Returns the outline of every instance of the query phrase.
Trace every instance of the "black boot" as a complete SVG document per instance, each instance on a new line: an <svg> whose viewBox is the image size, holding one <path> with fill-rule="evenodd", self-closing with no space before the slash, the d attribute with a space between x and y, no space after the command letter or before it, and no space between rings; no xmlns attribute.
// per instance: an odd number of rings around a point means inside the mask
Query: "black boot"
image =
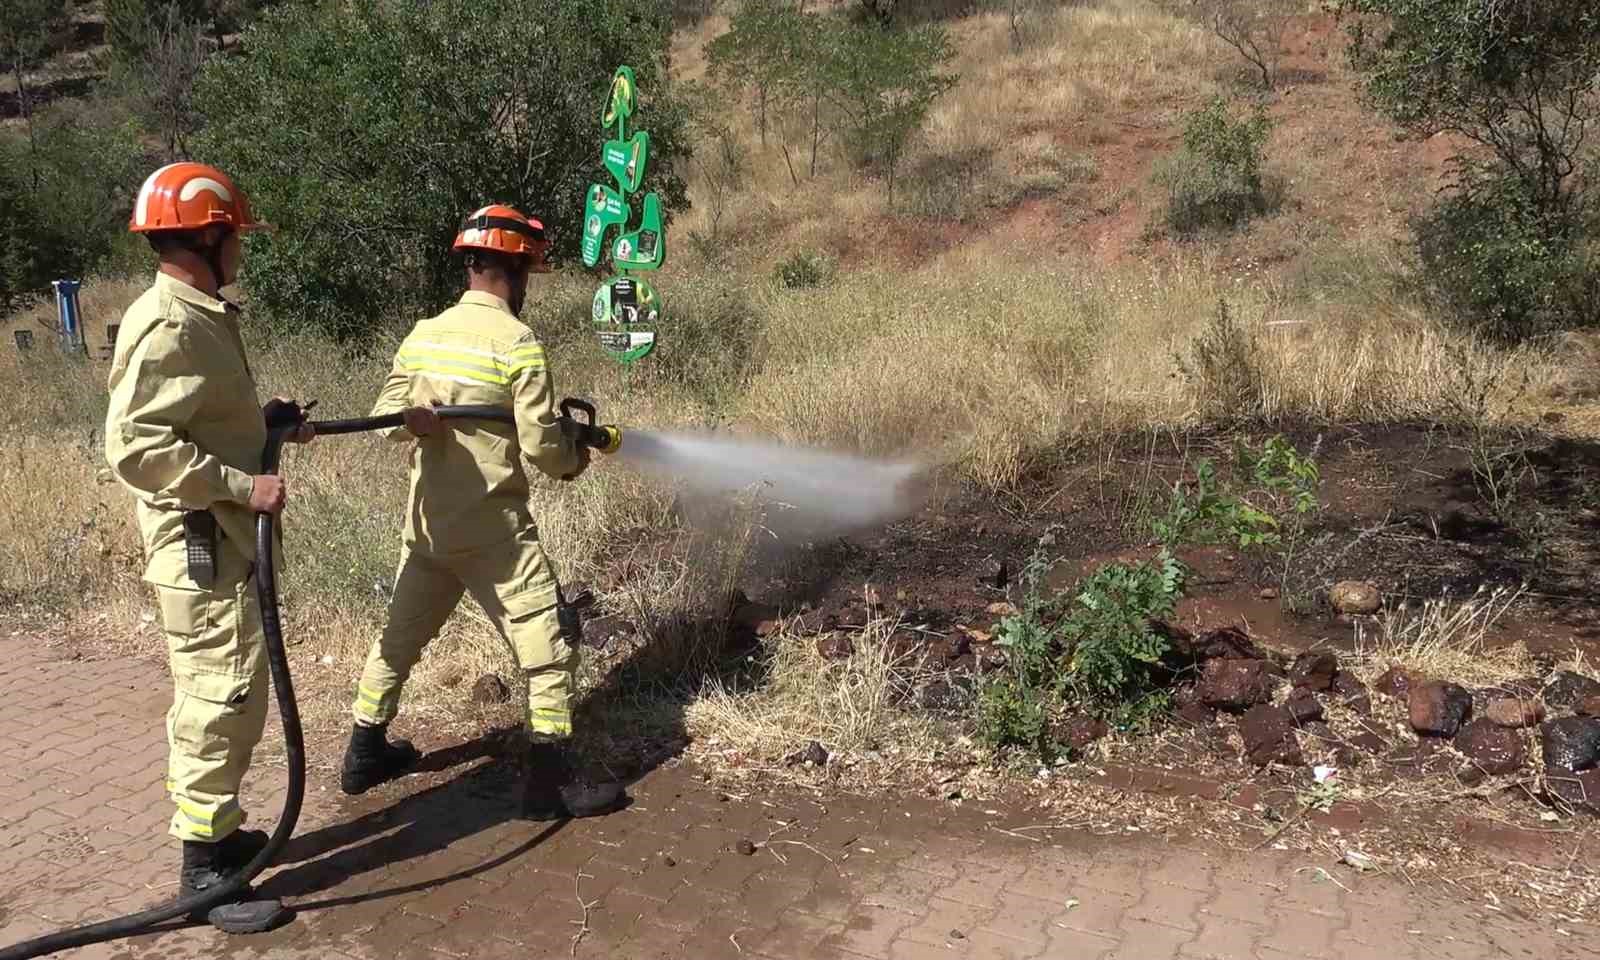
<svg viewBox="0 0 1600 960"><path fill-rule="evenodd" d="M224 872L236 872L244 868L268 844L269 836L265 831L239 829L231 833L225 838L215 844L222 868Z"/></svg>
<svg viewBox="0 0 1600 960"><path fill-rule="evenodd" d="M225 933L238 934L265 932L288 921L292 915L277 899L258 899L250 885L244 885L241 890L221 904L191 914L189 919L208 923ZM180 873L180 897L186 897L209 889L225 882L233 871L224 864L223 844L184 841L182 867Z"/></svg>
<svg viewBox="0 0 1600 960"><path fill-rule="evenodd" d="M542 822L598 816L614 812L627 806L627 799L621 785L616 783L589 784L574 778L570 759L565 745L557 742L535 741L529 748L524 763L522 818Z"/></svg>
<svg viewBox="0 0 1600 960"><path fill-rule="evenodd" d="M360 795L372 787L403 774L420 759L420 753L406 740L389 742L386 738L386 725L370 726L356 724L343 763L341 781L341 790L348 795Z"/></svg>

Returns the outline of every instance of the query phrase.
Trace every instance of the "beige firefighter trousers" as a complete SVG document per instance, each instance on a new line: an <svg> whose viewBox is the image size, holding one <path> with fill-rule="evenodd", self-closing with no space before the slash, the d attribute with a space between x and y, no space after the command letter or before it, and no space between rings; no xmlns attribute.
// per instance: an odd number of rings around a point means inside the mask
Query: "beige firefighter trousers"
<svg viewBox="0 0 1600 960"><path fill-rule="evenodd" d="M265 725L269 688L262 629L255 593L253 566L228 544L218 550L218 571L211 589L156 586L175 689L174 702L166 717L169 749L167 788L176 806L169 833L183 840L213 842L223 839L243 822L245 815L238 802L240 784Z"/></svg>
<svg viewBox="0 0 1600 960"><path fill-rule="evenodd" d="M427 554L408 545L403 548L384 631L370 652L356 692L352 711L356 722L365 725L387 724L396 715L403 686L427 646L468 590L509 646L526 681L527 725L533 735L559 739L571 735L571 697L579 653L563 635L559 619L557 581L534 530L526 529L498 544L456 554Z"/></svg>

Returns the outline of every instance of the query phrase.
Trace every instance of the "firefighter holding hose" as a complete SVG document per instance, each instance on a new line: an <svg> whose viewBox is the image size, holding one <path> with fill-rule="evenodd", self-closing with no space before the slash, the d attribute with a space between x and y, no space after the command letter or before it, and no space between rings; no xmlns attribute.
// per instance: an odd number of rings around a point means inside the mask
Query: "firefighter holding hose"
<svg viewBox="0 0 1600 960"><path fill-rule="evenodd" d="M134 494L146 559L144 578L157 592L176 695L167 717L169 752L167 786L175 807L169 831L182 842L181 896L205 890L246 865L268 843L265 832L239 829L246 816L237 795L267 717L268 677L254 581L255 513L282 511L287 493L283 479L263 473L264 414L240 335L238 309L218 292L237 279L243 234L259 228L244 194L220 169L182 161L159 168L142 184L137 196L129 230L145 235L160 260L155 282L124 314L115 346L105 433L106 455L114 476ZM256 899L248 887L234 901L211 909L205 918L227 933L267 930L288 917L279 901ZM303 426L289 439L308 443L312 430Z"/></svg>
<svg viewBox="0 0 1600 960"><path fill-rule="evenodd" d="M410 488L400 561L383 632L370 650L353 702L354 728L342 768L341 789L355 795L403 773L420 758L409 741L388 739L386 729L398 712L403 684L465 592L470 592L511 648L526 683L526 733L522 810L524 818L542 821L604 814L626 802L620 784L578 782L569 748L574 677L579 658L577 613L567 606L530 512L527 464L553 479L574 480L589 466L589 452L572 419L560 416L545 349L519 318L531 272L548 272L548 244L542 224L505 205L489 205L466 217L452 247L464 257L468 289L455 306L417 324L401 344L372 415L403 414L404 424L387 432L391 440L410 441ZM490 405L512 409L514 425L479 421L440 422L431 406Z"/></svg>

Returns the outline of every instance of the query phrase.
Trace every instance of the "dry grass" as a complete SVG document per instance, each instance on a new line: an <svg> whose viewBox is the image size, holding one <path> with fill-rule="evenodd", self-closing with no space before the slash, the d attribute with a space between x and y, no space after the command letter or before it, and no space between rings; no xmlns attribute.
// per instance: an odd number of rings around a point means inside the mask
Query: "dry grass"
<svg viewBox="0 0 1600 960"><path fill-rule="evenodd" d="M1481 588L1466 600L1432 599L1381 613L1376 630L1370 631L1358 624L1356 635L1357 656L1368 674L1373 676L1392 666L1422 677L1441 678L1475 686L1487 686L1534 677L1539 672L1525 646L1519 641L1509 646L1489 646L1495 627L1520 597L1521 591Z"/></svg>

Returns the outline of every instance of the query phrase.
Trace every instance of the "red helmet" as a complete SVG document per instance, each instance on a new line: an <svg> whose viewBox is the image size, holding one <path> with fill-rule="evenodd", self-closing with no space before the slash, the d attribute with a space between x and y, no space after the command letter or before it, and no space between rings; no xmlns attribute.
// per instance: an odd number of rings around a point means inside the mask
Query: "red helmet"
<svg viewBox="0 0 1600 960"><path fill-rule="evenodd" d="M172 230L194 230L216 225L224 225L242 231L268 226L253 219L247 198L226 174L212 166L193 162L177 162L162 167L150 175L140 187L128 229L137 233Z"/></svg>
<svg viewBox="0 0 1600 960"><path fill-rule="evenodd" d="M476 249L489 250L504 254L530 258L535 272L546 272L550 269L545 255L550 245L541 221L526 216L510 206L495 204L479 209L465 219L453 244L453 249L458 251Z"/></svg>

